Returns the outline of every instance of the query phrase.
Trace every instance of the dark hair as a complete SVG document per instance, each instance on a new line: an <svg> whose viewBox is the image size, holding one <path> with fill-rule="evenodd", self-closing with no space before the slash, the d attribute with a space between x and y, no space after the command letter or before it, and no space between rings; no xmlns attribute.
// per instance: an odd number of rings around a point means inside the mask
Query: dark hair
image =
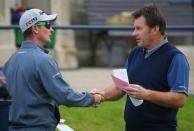
<svg viewBox="0 0 194 131"><path fill-rule="evenodd" d="M23 32L24 38L25 39L27 37L32 35L32 27L29 28L25 31Z"/></svg>
<svg viewBox="0 0 194 131"><path fill-rule="evenodd" d="M162 35L164 35L165 34L166 24L165 20L161 13L161 12L158 7L154 4L149 4L147 5L146 5L142 8L134 12L133 15L134 19L136 19L142 16L144 16L146 21L146 24L151 28L156 27L154 26L159 26L159 29Z"/></svg>

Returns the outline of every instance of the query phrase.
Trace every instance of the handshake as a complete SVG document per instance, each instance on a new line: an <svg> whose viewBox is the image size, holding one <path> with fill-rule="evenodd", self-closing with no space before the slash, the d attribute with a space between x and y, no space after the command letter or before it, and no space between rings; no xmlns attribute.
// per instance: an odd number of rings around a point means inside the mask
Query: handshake
<svg viewBox="0 0 194 131"><path fill-rule="evenodd" d="M94 97L95 100L93 106L95 108L97 108L101 102L103 102L105 99L103 91L100 91L96 89L91 90L90 92Z"/></svg>

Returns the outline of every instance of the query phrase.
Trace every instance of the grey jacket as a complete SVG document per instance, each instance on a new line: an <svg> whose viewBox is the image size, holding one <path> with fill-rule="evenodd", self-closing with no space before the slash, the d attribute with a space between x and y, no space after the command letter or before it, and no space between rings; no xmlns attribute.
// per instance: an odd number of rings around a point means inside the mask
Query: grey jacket
<svg viewBox="0 0 194 131"><path fill-rule="evenodd" d="M12 126L26 126L24 127L33 126L56 126L57 121L54 115L56 105L63 105L71 107L77 107L84 106L82 107L91 106L94 102L94 98L92 94L85 92L80 93L76 92L64 81L57 65L55 61L52 56L48 54L48 51L42 48L34 43L28 41L24 41L21 47L8 61L5 65L3 70L7 80L7 88L12 98L12 103L10 109L9 120Z"/></svg>

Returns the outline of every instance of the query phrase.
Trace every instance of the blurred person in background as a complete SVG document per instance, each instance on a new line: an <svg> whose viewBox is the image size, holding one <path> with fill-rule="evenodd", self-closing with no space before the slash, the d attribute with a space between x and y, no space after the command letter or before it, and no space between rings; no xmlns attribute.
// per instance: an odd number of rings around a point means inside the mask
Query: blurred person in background
<svg viewBox="0 0 194 131"><path fill-rule="evenodd" d="M127 69L128 78L130 83L126 90L124 91L120 89L114 84L113 84L101 91L95 89L91 91L94 94L100 94L104 97L104 101L111 101L120 99L125 94L127 94L124 117L126 123L125 126L127 131L176 131L177 123L176 114L177 116L178 109L184 106L188 93L189 71L189 65L184 54L175 47L170 43L165 35L166 22L160 11L155 4L149 4L138 10L133 13L134 21L134 30L132 34L136 41L138 46L133 49L129 55L124 67ZM142 104L136 107L132 103L130 97L137 98L135 99L143 100Z"/></svg>
<svg viewBox="0 0 194 131"><path fill-rule="evenodd" d="M8 126L9 122L8 124L8 120L9 108L11 102L10 100L10 96L6 89L6 79L3 73L1 67L0 69L0 129L3 131L9 131Z"/></svg>
<svg viewBox="0 0 194 131"><path fill-rule="evenodd" d="M4 101L5 100L9 99L10 97L8 91L7 93L6 84L6 79L3 73L1 67L0 69L0 100Z"/></svg>

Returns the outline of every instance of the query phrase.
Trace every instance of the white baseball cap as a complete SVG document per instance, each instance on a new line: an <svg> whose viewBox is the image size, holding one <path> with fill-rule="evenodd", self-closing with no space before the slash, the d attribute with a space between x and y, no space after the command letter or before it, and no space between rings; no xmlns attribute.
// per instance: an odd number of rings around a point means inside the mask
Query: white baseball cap
<svg viewBox="0 0 194 131"><path fill-rule="evenodd" d="M37 23L37 22L42 21L52 21L56 20L57 16L57 14L48 15L43 11L39 9L31 9L26 11L25 11L23 15L21 17L19 23L20 28L22 31L23 32L29 28Z"/></svg>

